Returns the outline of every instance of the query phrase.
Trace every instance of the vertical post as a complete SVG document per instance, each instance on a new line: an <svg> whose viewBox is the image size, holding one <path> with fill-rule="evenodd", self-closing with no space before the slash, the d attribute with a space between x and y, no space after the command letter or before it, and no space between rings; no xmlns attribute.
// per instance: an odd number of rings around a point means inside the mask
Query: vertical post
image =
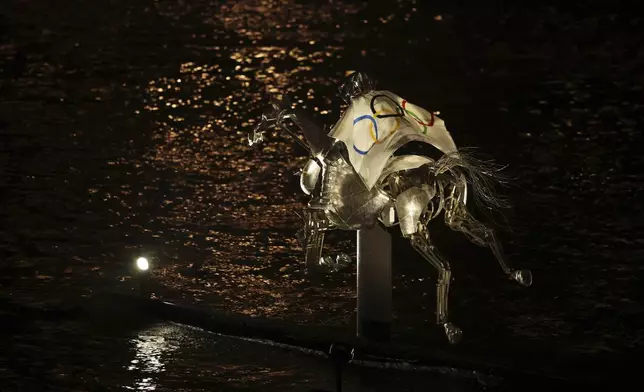
<svg viewBox="0 0 644 392"><path fill-rule="evenodd" d="M392 282L391 259L391 235L383 228L378 223L374 228L357 230L357 335L368 340L379 341L389 341L392 315Z"/></svg>

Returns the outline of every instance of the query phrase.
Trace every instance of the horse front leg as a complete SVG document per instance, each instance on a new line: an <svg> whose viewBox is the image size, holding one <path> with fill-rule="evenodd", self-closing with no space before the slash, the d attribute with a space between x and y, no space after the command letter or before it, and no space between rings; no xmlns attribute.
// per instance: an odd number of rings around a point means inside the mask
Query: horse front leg
<svg viewBox="0 0 644 392"><path fill-rule="evenodd" d="M326 217L324 216L322 212L315 210L305 210L303 218L304 220L304 226L298 233L298 240L305 253L305 263L307 272L313 272L318 269L323 249L325 233L328 228Z"/></svg>
<svg viewBox="0 0 644 392"><path fill-rule="evenodd" d="M319 266L323 248L324 240L325 233L316 229L311 231L309 235L309 239L306 246L305 257L305 264L308 272L312 272L316 270Z"/></svg>
<svg viewBox="0 0 644 392"><path fill-rule="evenodd" d="M462 338L462 330L449 322L448 311L448 299L451 276L451 271L449 262L441 257L430 241L428 231L425 225L419 224L418 230L409 237L411 243L415 250L421 254L438 272L438 279L436 285L436 322L444 328L446 335L450 343L456 343Z"/></svg>
<svg viewBox="0 0 644 392"><path fill-rule="evenodd" d="M446 224L452 229L463 233L474 243L480 246L485 246L489 247L500 265L504 273L511 279L526 287L532 286L532 274L530 270L524 269L518 270L512 269L506 260L501 244L493 230L477 220L462 206L459 205L448 211L445 215Z"/></svg>

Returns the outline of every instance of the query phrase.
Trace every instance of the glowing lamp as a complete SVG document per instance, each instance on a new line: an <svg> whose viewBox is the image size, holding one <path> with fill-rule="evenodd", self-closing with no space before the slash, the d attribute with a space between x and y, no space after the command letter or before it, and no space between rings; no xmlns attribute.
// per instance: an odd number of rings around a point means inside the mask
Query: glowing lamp
<svg viewBox="0 0 644 392"><path fill-rule="evenodd" d="M139 270L142 271L147 271L149 268L149 262L147 258L143 257L139 257L136 261L136 265Z"/></svg>

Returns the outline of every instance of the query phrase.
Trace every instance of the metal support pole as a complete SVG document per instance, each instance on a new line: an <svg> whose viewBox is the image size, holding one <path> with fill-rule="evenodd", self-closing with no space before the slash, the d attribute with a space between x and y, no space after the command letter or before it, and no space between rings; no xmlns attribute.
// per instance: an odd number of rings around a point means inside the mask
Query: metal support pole
<svg viewBox="0 0 644 392"><path fill-rule="evenodd" d="M391 259L391 236L381 225L376 225L373 229L357 230L357 335L368 340L379 341L389 341L392 315L392 282Z"/></svg>

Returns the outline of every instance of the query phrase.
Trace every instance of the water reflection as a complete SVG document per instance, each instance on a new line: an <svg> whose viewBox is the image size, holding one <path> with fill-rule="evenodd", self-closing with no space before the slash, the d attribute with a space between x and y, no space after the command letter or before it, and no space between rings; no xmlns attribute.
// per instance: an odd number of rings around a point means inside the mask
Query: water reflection
<svg viewBox="0 0 644 392"><path fill-rule="evenodd" d="M133 386L128 386L127 389L138 391L152 391L157 390L158 376L166 370L165 361L171 353L177 349L176 344L170 338L173 327L166 324L160 324L141 331L137 337L130 342L134 345L135 357L128 366L126 370L134 372L139 376Z"/></svg>

